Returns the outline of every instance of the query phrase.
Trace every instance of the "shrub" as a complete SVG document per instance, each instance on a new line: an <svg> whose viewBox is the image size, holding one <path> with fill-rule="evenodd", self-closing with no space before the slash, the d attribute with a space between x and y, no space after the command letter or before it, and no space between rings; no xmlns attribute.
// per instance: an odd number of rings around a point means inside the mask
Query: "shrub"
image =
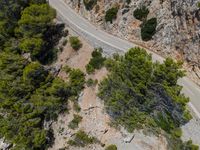
<svg viewBox="0 0 200 150"><path fill-rule="evenodd" d="M117 150L117 146L112 144L112 145L107 146L105 150Z"/></svg>
<svg viewBox="0 0 200 150"><path fill-rule="evenodd" d="M95 5L97 4L97 0L83 0L83 4L84 3L86 9L88 10L92 10Z"/></svg>
<svg viewBox="0 0 200 150"><path fill-rule="evenodd" d="M90 74L94 72L95 70L93 66L89 64L86 66L86 70L88 74Z"/></svg>
<svg viewBox="0 0 200 150"><path fill-rule="evenodd" d="M152 39L152 37L155 33L156 32L157 20L156 18L152 18L148 20L142 24L141 33L142 40L147 41Z"/></svg>
<svg viewBox="0 0 200 150"><path fill-rule="evenodd" d="M78 38L79 37L75 37L73 36L69 38L69 43L70 41L71 46L74 50L78 50L82 47L82 43L81 42Z"/></svg>
<svg viewBox="0 0 200 150"><path fill-rule="evenodd" d="M88 87L95 85L98 83L98 80L94 80L90 78L91 79L88 79L86 83Z"/></svg>
<svg viewBox="0 0 200 150"><path fill-rule="evenodd" d="M79 123L82 121L82 117L78 115L74 114L74 116L73 120L69 123L68 127L72 129L74 129L78 128Z"/></svg>
<svg viewBox="0 0 200 150"><path fill-rule="evenodd" d="M85 76L83 72L79 69L72 69L69 74L69 82L71 86L71 90L72 94L76 95L81 91L84 86L85 82Z"/></svg>
<svg viewBox="0 0 200 150"><path fill-rule="evenodd" d="M106 11L106 13L105 18L106 22L111 22L111 24L113 20L117 18L118 8L116 7L114 7Z"/></svg>
<svg viewBox="0 0 200 150"><path fill-rule="evenodd" d="M177 128L171 131L173 136L180 138L182 136L182 132L181 128Z"/></svg>
<svg viewBox="0 0 200 150"><path fill-rule="evenodd" d="M81 107L79 105L77 101L74 101L73 105L73 109L77 112L80 112L81 111Z"/></svg>
<svg viewBox="0 0 200 150"><path fill-rule="evenodd" d="M197 5L198 8L200 8L200 2L198 2Z"/></svg>
<svg viewBox="0 0 200 150"><path fill-rule="evenodd" d="M84 147L90 144L92 144L96 142L96 139L93 137L88 136L84 131L81 130L79 131L75 134L75 138L73 140L69 140L68 143L69 145L79 147Z"/></svg>
<svg viewBox="0 0 200 150"><path fill-rule="evenodd" d="M73 70L67 65L65 66L61 69L67 73L67 74L71 72L69 71Z"/></svg>
<svg viewBox="0 0 200 150"><path fill-rule="evenodd" d="M89 64L86 65L86 70L88 74L92 73L96 70L94 69L99 69L104 65L104 61L107 59L103 57L102 54L102 50L100 47L99 49L95 49L92 53L92 58L90 60Z"/></svg>
<svg viewBox="0 0 200 150"><path fill-rule="evenodd" d="M39 87L42 82L44 82L48 74L48 73L44 68L44 67L37 62L33 62L31 63L25 67L25 68L23 72L23 78L25 82L30 84L36 87Z"/></svg>
<svg viewBox="0 0 200 150"><path fill-rule="evenodd" d="M142 8L137 8L134 12L133 14L135 18L142 21L146 19L146 18L149 13L149 11L147 7L145 6L140 7Z"/></svg>

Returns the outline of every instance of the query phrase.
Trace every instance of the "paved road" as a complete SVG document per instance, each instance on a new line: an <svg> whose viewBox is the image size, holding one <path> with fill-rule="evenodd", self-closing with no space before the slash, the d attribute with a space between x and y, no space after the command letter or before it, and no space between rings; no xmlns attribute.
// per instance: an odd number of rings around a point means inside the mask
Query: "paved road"
<svg viewBox="0 0 200 150"><path fill-rule="evenodd" d="M127 51L128 49L137 45L127 41L121 39L107 33L101 30L96 28L95 26L90 23L85 19L81 17L70 8L62 1L64 0L49 0L50 5L56 9L59 17L73 30L88 40L92 45L97 47L102 46L105 51L108 54L116 52L120 52L123 53ZM183 93L190 98L190 102L189 105L193 110L196 114L199 119L200 119L200 88L189 79L185 77L179 80L179 84L183 86ZM161 62L165 59L160 56L147 50L147 52L152 54L153 60Z"/></svg>

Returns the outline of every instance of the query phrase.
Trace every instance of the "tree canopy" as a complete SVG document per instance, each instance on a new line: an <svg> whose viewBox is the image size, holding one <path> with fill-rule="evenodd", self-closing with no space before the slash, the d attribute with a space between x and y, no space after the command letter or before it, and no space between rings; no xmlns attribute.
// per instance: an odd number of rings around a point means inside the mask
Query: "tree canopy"
<svg viewBox="0 0 200 150"><path fill-rule="evenodd" d="M34 36L38 36L46 31L48 26L52 23L52 19L54 19L56 15L56 14L55 10L50 7L49 5L45 4L40 5L36 4L34 4L29 7L25 8L22 14L21 18L18 23L19 23L19 29L21 33L25 36L31 37Z"/></svg>
<svg viewBox="0 0 200 150"><path fill-rule="evenodd" d="M50 128L45 128L45 123L56 119L59 113L66 111L67 107L68 99L71 96L77 96L82 89L85 81L84 74L79 70L72 70L69 76L69 82L65 82L61 79L53 76L47 68L40 63L50 59L50 55L56 44L62 34L61 29L63 29L63 25L54 25L53 20L56 14L54 9L47 5L45 0L1 0L0 3L0 138L4 138L5 141L12 144L11 150L44 150L50 145L53 139L53 134ZM23 56L24 53L30 53L32 59L28 59Z"/></svg>
<svg viewBox="0 0 200 150"><path fill-rule="evenodd" d="M189 121L191 117L186 108L186 104L190 100L184 96L181 92L182 87L176 84L178 79L184 76L184 73L181 69L182 62L175 62L169 58L166 59L163 64L152 62L152 58L151 55L147 54L145 50L140 48L132 48L123 56L115 55L113 59L108 59L105 64L110 72L107 78L106 78L100 83L99 90L99 97L104 100L106 110L110 115L115 123L123 126L131 132L136 129L151 128L160 128L170 135L174 135L175 131L178 128Z"/></svg>

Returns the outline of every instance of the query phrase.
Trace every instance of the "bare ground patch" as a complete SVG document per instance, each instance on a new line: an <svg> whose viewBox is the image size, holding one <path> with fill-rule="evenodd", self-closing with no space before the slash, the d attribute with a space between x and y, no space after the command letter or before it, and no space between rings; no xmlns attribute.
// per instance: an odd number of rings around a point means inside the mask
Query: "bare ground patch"
<svg viewBox="0 0 200 150"><path fill-rule="evenodd" d="M167 150L166 140L162 137L148 136L139 131L134 133L130 134L125 131L120 131L110 126L110 118L104 109L104 105L102 101L97 97L98 89L98 85L87 87L85 84L85 88L79 96L78 102L82 110L78 114L81 116L83 117L82 121L79 125L79 128L75 130L70 129L68 126L69 122L73 119L73 115L78 113L73 110L73 104L71 101L69 104L69 113L65 113L60 115L57 121L53 123L52 127L54 132L55 142L52 148L49 148L49 150L58 150L62 148L68 147L67 141L73 137L74 133L80 129L93 136L97 138L101 142L96 144L89 145L83 148L71 147L67 148L70 150L78 150L76 149L85 150L103 150L106 148L101 146L100 143L104 144L107 145L112 144L116 144L119 150ZM83 45L78 51L74 51L71 47L69 43L65 46L63 50L58 56L58 61L53 65L58 65L63 66L68 65L69 67L79 69L86 73L86 71L85 67L88 63L91 57L91 54L94 48L89 45L85 40L79 37ZM86 74L86 79L90 78L94 80L97 79L99 83L108 73L104 67L99 70L96 70L94 74L88 75ZM60 77L65 80L68 78L66 73L61 70L58 75ZM131 139L130 144L125 141Z"/></svg>

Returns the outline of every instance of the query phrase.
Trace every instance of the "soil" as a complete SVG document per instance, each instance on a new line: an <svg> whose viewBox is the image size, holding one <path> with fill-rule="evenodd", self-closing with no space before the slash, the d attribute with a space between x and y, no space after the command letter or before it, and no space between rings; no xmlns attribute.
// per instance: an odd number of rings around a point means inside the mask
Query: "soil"
<svg viewBox="0 0 200 150"><path fill-rule="evenodd" d="M98 89L98 84L90 87L85 86L84 90L82 92L79 96L78 102L81 108L79 115L83 117L78 129L73 130L68 127L69 122L73 119L73 115L78 113L74 111L73 108L73 103L69 101L69 108L65 108L69 111L59 116L57 121L52 124L53 129L55 138L55 142L49 150L58 150L61 148L67 148L71 150L78 150L76 149L85 150L104 150L106 145L112 144L116 144L119 150L155 150L166 150L167 148L166 139L163 137L156 137L152 135L144 135L141 131L137 131L131 134L126 132L125 130L119 130L115 128L110 126L111 122L110 118L104 109L104 105L102 100L97 97ZM58 65L63 66L67 65L72 68L77 68L83 71L86 75L86 79L92 78L94 80L98 79L98 83L104 79L109 72L104 67L99 70L97 70L91 75L86 74L86 70L85 67L88 63L91 57L91 54L94 48L89 45L85 40L79 37L83 45L78 51L74 51L71 47L69 43L67 43L62 52L58 56L58 61L53 65ZM90 135L96 137L99 141L99 143L89 145L83 148L68 147L67 141L72 138L74 134L80 129L83 130ZM65 72L61 70L58 75L58 76L64 80L68 78ZM126 139L131 139L130 143L126 143Z"/></svg>

